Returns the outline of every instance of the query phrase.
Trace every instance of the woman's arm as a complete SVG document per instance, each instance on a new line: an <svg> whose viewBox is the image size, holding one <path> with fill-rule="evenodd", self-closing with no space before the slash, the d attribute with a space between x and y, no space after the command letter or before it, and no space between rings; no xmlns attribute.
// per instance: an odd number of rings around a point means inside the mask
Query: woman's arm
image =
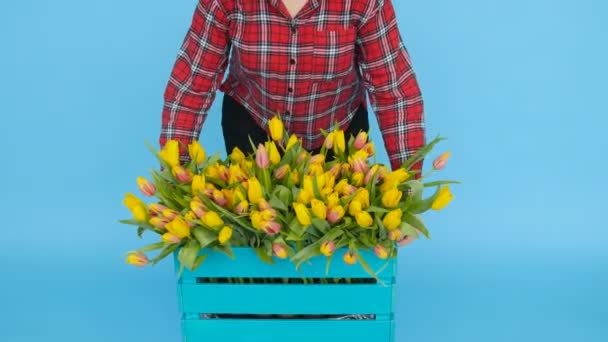
<svg viewBox="0 0 608 342"><path fill-rule="evenodd" d="M216 91L223 79L230 51L229 25L226 14L220 0L199 0L193 16L191 24L177 55L164 95L164 105L162 113L162 123L159 141L161 147L170 139L178 140L186 145L198 138L208 110L212 104L215 97ZM180 154L181 161L187 161L189 157L183 145Z"/></svg>
<svg viewBox="0 0 608 342"><path fill-rule="evenodd" d="M370 102L378 120L380 130L382 134L392 168L396 169L409 157L425 144L425 137L423 103L419 87L406 49L401 38L398 28L394 10L391 0L374 0L367 1L365 12L358 30L357 42L359 53L359 60L364 82L370 96ZM422 161L418 161L411 170L422 170ZM415 177L419 178L420 174Z"/></svg>

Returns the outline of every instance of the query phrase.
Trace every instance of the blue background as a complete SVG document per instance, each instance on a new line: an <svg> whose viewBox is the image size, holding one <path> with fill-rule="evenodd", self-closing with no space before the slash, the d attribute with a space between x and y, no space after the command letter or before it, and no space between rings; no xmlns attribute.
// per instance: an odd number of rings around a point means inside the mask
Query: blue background
<svg viewBox="0 0 608 342"><path fill-rule="evenodd" d="M605 222L606 187L606 88L608 49L606 44L608 4L600 0L437 1L395 1L402 35L411 54L423 90L429 138L441 133L448 138L428 160L444 150L451 150L453 156L441 177L464 180L464 185L452 187L456 198L443 212L425 215L434 239L421 240L403 250L400 261L397 341L608 341L608 226ZM123 260L124 252L142 245L131 228L116 221L130 216L121 203L125 191L135 191L135 178L158 165L142 142L157 143L163 89L194 8L195 1L132 1L20 0L0 5L1 144L0 341L178 341L176 290L170 261L144 270L127 267ZM200 139L210 152L224 148L218 135L221 96L219 92ZM373 139L380 140L375 126Z"/></svg>

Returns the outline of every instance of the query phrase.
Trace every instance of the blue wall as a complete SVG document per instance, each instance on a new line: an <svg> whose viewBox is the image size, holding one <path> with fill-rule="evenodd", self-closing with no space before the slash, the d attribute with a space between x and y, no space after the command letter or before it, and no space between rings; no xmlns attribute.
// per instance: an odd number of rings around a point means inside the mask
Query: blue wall
<svg viewBox="0 0 608 342"><path fill-rule="evenodd" d="M606 185L605 128L608 113L605 101L608 56L606 16L608 5L598 0L395 1L401 29L423 88L429 137L439 134L449 137L436 152L447 148L454 154L443 175L465 181L453 189L457 199L443 212L426 215L434 240L416 242L401 253L398 341L608 341L608 226L605 222ZM122 253L141 244L130 227L115 222L129 214L120 204L125 191L135 191L134 179L157 165L142 141L156 142L159 130L162 93L176 53L192 15L194 1L131 1L21 0L0 6L1 78L0 101L2 157L0 197L3 224L0 242L0 341L176 341L178 335L177 306L170 262L143 271L125 266ZM223 149L217 134L222 95L216 99L200 140L210 151Z"/></svg>

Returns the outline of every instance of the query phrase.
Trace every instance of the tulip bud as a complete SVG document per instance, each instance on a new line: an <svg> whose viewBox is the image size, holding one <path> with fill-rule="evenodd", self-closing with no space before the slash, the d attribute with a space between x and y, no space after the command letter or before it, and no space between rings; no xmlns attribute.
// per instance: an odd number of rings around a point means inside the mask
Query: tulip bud
<svg viewBox="0 0 608 342"><path fill-rule="evenodd" d="M401 232L399 229L395 229L393 230L389 230L388 232L388 236L389 240L394 241L398 241L401 237Z"/></svg>
<svg viewBox="0 0 608 342"><path fill-rule="evenodd" d="M365 173L369 170L369 166L366 159L360 158L356 158L352 160L352 169L354 172Z"/></svg>
<svg viewBox="0 0 608 342"><path fill-rule="evenodd" d="M312 198L314 197L312 193L306 190L301 190L296 198L296 202L298 203L305 204L309 204Z"/></svg>
<svg viewBox="0 0 608 342"><path fill-rule="evenodd" d="M277 214L275 209L271 206L269 202L264 199L260 199L258 203L258 207L262 213L268 213L269 216L264 219L271 220L275 218Z"/></svg>
<svg viewBox="0 0 608 342"><path fill-rule="evenodd" d="M223 192L218 190L214 190L213 193L213 198L214 202L223 207L225 207L228 202Z"/></svg>
<svg viewBox="0 0 608 342"><path fill-rule="evenodd" d="M257 179L256 177L250 177L247 182L248 186L248 198L250 203L257 203L263 198L262 195L262 189L261 185Z"/></svg>
<svg viewBox="0 0 608 342"><path fill-rule="evenodd" d="M245 155L238 147L234 147L229 157L230 161L234 163L239 163L245 159Z"/></svg>
<svg viewBox="0 0 608 342"><path fill-rule="evenodd" d="M312 224L310 214L308 210L304 204L298 203L293 203L293 207L296 213L296 215L298 222L304 226L308 226Z"/></svg>
<svg viewBox="0 0 608 342"><path fill-rule="evenodd" d="M334 241L326 241L321 244L320 251L322 254L328 257L332 255L334 255L333 254L335 250L335 245Z"/></svg>
<svg viewBox="0 0 608 342"><path fill-rule="evenodd" d="M388 252L384 246L380 245L376 245L374 248L374 252L377 257L381 259L387 259L388 257Z"/></svg>
<svg viewBox="0 0 608 342"><path fill-rule="evenodd" d="M269 235L276 235L280 233L281 228L280 224L274 221L269 221L261 228Z"/></svg>
<svg viewBox="0 0 608 342"><path fill-rule="evenodd" d="M348 184L345 188L344 193L344 195L348 196L352 195L357 191L357 187L356 187L353 185Z"/></svg>
<svg viewBox="0 0 608 342"><path fill-rule="evenodd" d="M132 265L139 267L143 267L147 265L149 261L146 255L140 252L132 252L130 253L129 253L126 259L126 263Z"/></svg>
<svg viewBox="0 0 608 342"><path fill-rule="evenodd" d="M442 154L433 161L433 168L437 170L439 170L443 169L447 162L451 154L449 151Z"/></svg>
<svg viewBox="0 0 608 342"><path fill-rule="evenodd" d="M395 187L388 191L383 194L382 197L381 201L384 207L387 208L393 208L397 207L401 199L403 194L400 190Z"/></svg>
<svg viewBox="0 0 608 342"><path fill-rule="evenodd" d="M269 122L269 129L272 140L279 142L283 139L284 129L283 124L281 120L278 116L274 116Z"/></svg>
<svg viewBox="0 0 608 342"><path fill-rule="evenodd" d="M325 220L327 215L327 209L325 203L317 199L312 199L311 202L311 206L313 214L317 217L323 220Z"/></svg>
<svg viewBox="0 0 608 342"><path fill-rule="evenodd" d="M290 174L290 178L294 185L298 185L300 183L300 179L298 170L296 169L294 169Z"/></svg>
<svg viewBox="0 0 608 342"><path fill-rule="evenodd" d="M273 253L277 258L282 259L286 259L287 257L287 251L284 245L280 243L274 243L272 246Z"/></svg>
<svg viewBox="0 0 608 342"><path fill-rule="evenodd" d="M165 225L170 221L168 219L160 217L152 217L149 221L150 224L160 229L165 229Z"/></svg>
<svg viewBox="0 0 608 342"><path fill-rule="evenodd" d="M364 178L364 174L361 172L356 172L352 174L351 180L354 186L358 187L363 185Z"/></svg>
<svg viewBox="0 0 608 342"><path fill-rule="evenodd" d="M357 150L359 150L363 148L367 141L368 136L367 132L363 131L362 131L358 133L353 144L353 147Z"/></svg>
<svg viewBox="0 0 608 342"><path fill-rule="evenodd" d="M342 176L346 176L349 172L351 169L351 165L347 163L345 163L341 165L341 174Z"/></svg>
<svg viewBox="0 0 608 342"><path fill-rule="evenodd" d="M150 197L154 195L156 191L156 189L155 185L143 177L138 177L137 180L137 184L141 192L146 196Z"/></svg>
<svg viewBox="0 0 608 342"><path fill-rule="evenodd" d="M172 173L175 178L180 182L185 183L189 182L192 178L192 173L181 166L177 165L172 168Z"/></svg>
<svg viewBox="0 0 608 342"><path fill-rule="evenodd" d="M351 216L355 217L358 213L362 211L362 203L355 199L351 201L348 207L348 211Z"/></svg>
<svg viewBox="0 0 608 342"><path fill-rule="evenodd" d="M184 215L184 217L187 223L190 228L194 227L196 225L197 217L191 210Z"/></svg>
<svg viewBox="0 0 608 342"><path fill-rule="evenodd" d="M168 209L164 209L162 212L163 217L167 218L168 220L172 220L180 214L176 211L172 209L166 208Z"/></svg>
<svg viewBox="0 0 608 342"><path fill-rule="evenodd" d="M261 212L260 212L256 210L252 210L250 216L250 220L254 228L259 229L260 229L267 224L266 223L263 218Z"/></svg>
<svg viewBox="0 0 608 342"><path fill-rule="evenodd" d="M370 206L370 200L369 191L365 188L359 188L354 198L354 199L359 201L364 209Z"/></svg>
<svg viewBox="0 0 608 342"><path fill-rule="evenodd" d="M248 209L249 205L247 201L245 200L243 200L236 206L235 211L238 215L242 215L246 213Z"/></svg>
<svg viewBox="0 0 608 342"><path fill-rule="evenodd" d="M167 230L167 231L181 238L187 237L190 236L190 228L189 226L184 219L178 216L164 226Z"/></svg>
<svg viewBox="0 0 608 342"><path fill-rule="evenodd" d="M266 169L269 167L270 163L268 152L264 144L259 144L257 149L256 152L256 163L258 167L262 169Z"/></svg>
<svg viewBox="0 0 608 342"><path fill-rule="evenodd" d="M209 211L205 213L201 219L201 220L207 227L214 228L224 225L224 221L221 218L217 213L212 211Z"/></svg>
<svg viewBox="0 0 608 342"><path fill-rule="evenodd" d="M123 203L131 212L135 220L140 221L147 221L149 216L148 209L145 203L138 198L134 195L130 193L126 193Z"/></svg>
<svg viewBox="0 0 608 342"><path fill-rule="evenodd" d="M232 236L232 228L228 226L224 226L220 231L219 233L218 240L220 244L223 244L227 242Z"/></svg>
<svg viewBox="0 0 608 342"><path fill-rule="evenodd" d="M329 172L334 178L334 179L338 177L340 175L341 165L339 164L335 164L330 168Z"/></svg>
<svg viewBox="0 0 608 342"><path fill-rule="evenodd" d="M206 153L205 151L198 141L194 141L188 145L188 149L191 160L195 161L197 165L202 163L206 158Z"/></svg>
<svg viewBox="0 0 608 342"><path fill-rule="evenodd" d="M173 234L174 233L167 232L162 235L162 239L165 243L172 244L177 244L181 242L182 240L183 239L178 236Z"/></svg>
<svg viewBox="0 0 608 342"><path fill-rule="evenodd" d="M345 140L344 131L339 129L335 131L334 130L333 144L334 142L333 146L334 152L338 154L341 153L345 152Z"/></svg>
<svg viewBox="0 0 608 342"><path fill-rule="evenodd" d="M402 222L402 214L403 216L402 209L398 208L391 211L385 215L382 222L386 229L391 230L397 229L401 224Z"/></svg>
<svg viewBox="0 0 608 342"><path fill-rule="evenodd" d="M160 158L172 167L178 166L180 163L179 144L177 140L171 140L167 141L159 153Z"/></svg>
<svg viewBox="0 0 608 342"><path fill-rule="evenodd" d="M343 260L346 264L351 265L355 264L356 262L356 257L354 253L350 251L347 251L343 256Z"/></svg>
<svg viewBox="0 0 608 342"><path fill-rule="evenodd" d="M328 149L328 150L333 148L334 132L330 132L326 137L324 143L325 148Z"/></svg>
<svg viewBox="0 0 608 342"><path fill-rule="evenodd" d="M282 180L290 171L290 166L289 164L285 164L275 170L274 175L275 178L279 180Z"/></svg>
<svg viewBox="0 0 608 342"><path fill-rule="evenodd" d="M204 216L205 212L205 208L202 202L194 200L190 202L190 208L198 218L202 218Z"/></svg>
<svg viewBox="0 0 608 342"><path fill-rule="evenodd" d="M167 207L161 204L157 203L153 203L149 205L149 209L153 211L156 214L161 214L163 210L167 209Z"/></svg>
<svg viewBox="0 0 608 342"><path fill-rule="evenodd" d="M228 174L229 172L229 181L228 179L229 184L233 184L239 182L239 183L247 179L247 174L242 170L240 166L236 164L233 164L229 166Z"/></svg>
<svg viewBox="0 0 608 342"><path fill-rule="evenodd" d="M327 220L331 223L337 223L344 216L345 212L344 208L341 205L337 205L332 207L328 210L327 216Z"/></svg>
<svg viewBox="0 0 608 342"><path fill-rule="evenodd" d="M363 148L362 150L366 152L369 157L370 155L370 157L375 155L375 150L373 142L368 142Z"/></svg>
<svg viewBox="0 0 608 342"><path fill-rule="evenodd" d="M227 182L230 178L230 174L229 170L226 166L222 165L218 165L217 167L218 177L222 180Z"/></svg>
<svg viewBox="0 0 608 342"><path fill-rule="evenodd" d="M310 164L323 164L325 161L325 155L321 154L316 154L312 156L310 160Z"/></svg>
<svg viewBox="0 0 608 342"><path fill-rule="evenodd" d="M355 215L355 217L357 224L361 227L368 227L372 225L373 221L373 219L369 213L365 211L361 211Z"/></svg>
<svg viewBox="0 0 608 342"><path fill-rule="evenodd" d="M270 142L266 142L266 146L268 153L270 162L273 166L279 163L281 159L281 157L275 143L272 141Z"/></svg>
<svg viewBox="0 0 608 342"><path fill-rule="evenodd" d="M431 209L436 210L440 210L447 206L448 203L453 199L454 195L450 192L449 185L446 185L440 189L438 195L433 202L431 206Z"/></svg>
<svg viewBox="0 0 608 342"><path fill-rule="evenodd" d="M327 207L330 208L331 208L339 204L339 195L337 192L333 192L328 195L326 199L327 201Z"/></svg>
<svg viewBox="0 0 608 342"><path fill-rule="evenodd" d="M292 134L289 139L286 148L286 150L288 150L298 142L298 137L294 134Z"/></svg>
<svg viewBox="0 0 608 342"><path fill-rule="evenodd" d="M318 164L310 164L308 170L308 174L312 176L316 176L321 175L324 173L324 169L322 165L317 163Z"/></svg>
<svg viewBox="0 0 608 342"><path fill-rule="evenodd" d="M200 192L202 193L204 191L205 187L206 180L204 175L194 175L192 178L192 182L191 186L193 195L194 194L196 194Z"/></svg>
<svg viewBox="0 0 608 342"><path fill-rule="evenodd" d="M297 164L301 164L309 154L307 151L304 150L300 152L296 161Z"/></svg>
<svg viewBox="0 0 608 342"><path fill-rule="evenodd" d="M364 179L364 184L367 185L378 171L379 170L379 166L377 164L373 166L367 171L367 172ZM379 176L376 181L377 184L379 178Z"/></svg>

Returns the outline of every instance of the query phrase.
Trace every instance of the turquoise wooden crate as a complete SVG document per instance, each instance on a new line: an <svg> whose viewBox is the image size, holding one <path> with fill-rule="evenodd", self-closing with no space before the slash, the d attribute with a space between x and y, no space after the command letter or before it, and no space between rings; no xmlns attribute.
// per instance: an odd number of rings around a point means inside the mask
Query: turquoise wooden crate
<svg viewBox="0 0 608 342"><path fill-rule="evenodd" d="M351 266L344 264L339 256L345 252L338 250L327 275L325 256L315 257L298 272L289 260L275 260L275 265L263 263L252 250L247 248L234 248L235 261L223 254L212 252L194 273L185 268L177 281L177 286L183 341L192 342L286 341L291 342L303 342L332 340L355 342L394 342L394 303L396 271L396 259L389 260L387 266L378 275L382 282L377 282L366 273L359 264ZM382 268L388 261L379 259L371 253L361 252L374 271ZM254 283L228 283L227 278L254 278ZM334 283L335 278L359 278L359 283ZM342 319L347 315L359 315L365 319ZM175 252L174 257L176 275L180 265ZM303 284L302 278L315 279L314 283ZM299 283L282 283L288 277ZM266 279L266 283L255 283L255 278ZM329 279L327 283L319 279ZM268 281L269 277L277 281Z"/></svg>

